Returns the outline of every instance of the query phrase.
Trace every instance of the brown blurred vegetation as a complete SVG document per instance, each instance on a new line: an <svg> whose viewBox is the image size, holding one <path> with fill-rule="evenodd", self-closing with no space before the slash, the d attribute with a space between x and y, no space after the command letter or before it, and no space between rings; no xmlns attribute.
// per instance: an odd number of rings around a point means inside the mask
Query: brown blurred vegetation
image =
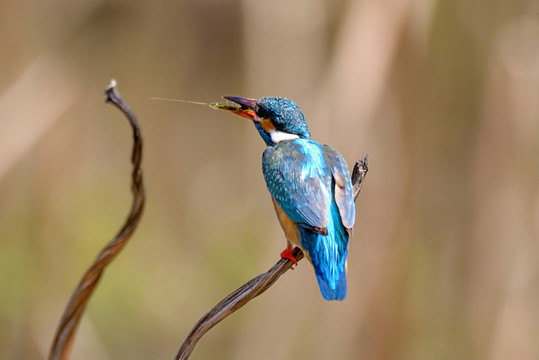
<svg viewBox="0 0 539 360"><path fill-rule="evenodd" d="M249 122L200 106L150 101L151 96L215 102L222 95L262 96L279 95L294 99L303 109L315 139L338 147L350 164L369 152L371 169L358 202L356 230L350 246L348 299L343 303L327 303L321 298L310 266L305 261L262 296L212 330L199 345L191 359L513 359L539 359L539 2L535 0L431 1L427 0L249 1L0 1L0 359L44 359L62 310L83 271L119 227L130 205L129 176L130 131L121 114L103 102L102 92L111 77L118 79L120 92L137 113L145 136L145 168L148 196L145 218L126 250L108 270L84 315L72 359L170 359L188 330L204 312L245 281L271 267L285 244L259 169L263 144Z"/></svg>

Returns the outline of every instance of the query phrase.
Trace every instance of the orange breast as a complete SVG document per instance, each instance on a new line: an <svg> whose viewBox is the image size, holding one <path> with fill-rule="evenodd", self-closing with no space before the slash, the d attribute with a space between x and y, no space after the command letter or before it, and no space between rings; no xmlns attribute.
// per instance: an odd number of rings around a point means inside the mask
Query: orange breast
<svg viewBox="0 0 539 360"><path fill-rule="evenodd" d="M273 198L272 199L273 203L278 219L287 239L292 246L296 246L300 247L299 234L298 228L296 223L291 220L286 214L279 206Z"/></svg>
<svg viewBox="0 0 539 360"><path fill-rule="evenodd" d="M288 216L280 207L272 197L272 201L279 221L282 228L288 241L289 245L293 247L296 246L301 249L308 260L311 261L308 251L307 253L300 244L300 236L297 224L288 217Z"/></svg>

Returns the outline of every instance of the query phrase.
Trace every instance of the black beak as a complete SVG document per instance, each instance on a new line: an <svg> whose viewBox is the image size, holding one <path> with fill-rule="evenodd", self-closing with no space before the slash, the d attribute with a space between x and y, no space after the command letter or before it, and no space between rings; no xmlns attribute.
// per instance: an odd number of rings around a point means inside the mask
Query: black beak
<svg viewBox="0 0 539 360"><path fill-rule="evenodd" d="M245 118L251 119L253 121L259 121L254 110L257 100L248 98L233 96L223 96L224 99L231 101L237 104L241 105L241 109L237 110L238 109L230 109L229 111Z"/></svg>

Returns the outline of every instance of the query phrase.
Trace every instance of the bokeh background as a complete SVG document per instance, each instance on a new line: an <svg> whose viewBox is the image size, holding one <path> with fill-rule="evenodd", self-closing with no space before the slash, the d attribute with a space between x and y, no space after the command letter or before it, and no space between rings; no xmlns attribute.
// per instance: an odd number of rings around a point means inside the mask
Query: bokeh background
<svg viewBox="0 0 539 360"><path fill-rule="evenodd" d="M102 93L110 78L118 79L119 91L137 113L145 138L144 166L148 197L144 219L130 244L107 270L84 316L73 349L72 359L171 359L192 324L223 297L276 262L285 243L264 184L260 166L263 143L247 120L201 106L153 101L150 96L214 102L224 95L255 97L279 95L293 99L302 107L315 139L338 147L350 164L370 153L370 171L357 203L357 219L349 257L349 296L344 303L327 303L321 298L311 267L306 261L278 281L270 290L216 327L200 342L191 359L513 359L539 359L539 2L535 0L406 0L188 1L21 0L0 2L0 359L44 359L64 306L84 270L120 227L131 203L129 187L131 133L123 116L104 102Z"/></svg>

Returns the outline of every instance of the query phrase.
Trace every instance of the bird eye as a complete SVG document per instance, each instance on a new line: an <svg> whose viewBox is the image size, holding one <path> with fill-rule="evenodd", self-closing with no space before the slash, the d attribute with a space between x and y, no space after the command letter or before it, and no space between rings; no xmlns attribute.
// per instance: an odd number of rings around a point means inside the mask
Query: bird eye
<svg viewBox="0 0 539 360"><path fill-rule="evenodd" d="M257 116L262 117L262 113L263 113L262 109L257 103L254 107L254 110Z"/></svg>
<svg viewBox="0 0 539 360"><path fill-rule="evenodd" d="M261 118L273 119L274 117L272 112L266 107L261 106L257 104L254 109L258 117Z"/></svg>

